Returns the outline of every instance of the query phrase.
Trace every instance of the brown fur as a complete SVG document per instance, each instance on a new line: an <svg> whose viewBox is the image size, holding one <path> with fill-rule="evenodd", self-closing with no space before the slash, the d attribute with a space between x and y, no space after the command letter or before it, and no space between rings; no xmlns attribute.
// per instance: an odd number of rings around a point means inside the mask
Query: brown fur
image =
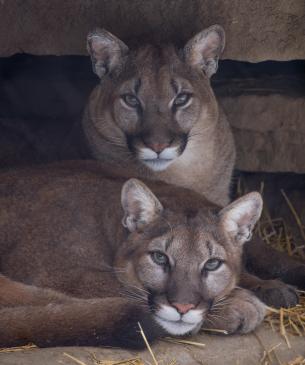
<svg viewBox="0 0 305 365"><path fill-rule="evenodd" d="M226 205L229 201L230 182L235 159L235 149L229 125L224 114L218 105L210 85L209 77L217 70L217 61L224 48L224 30L219 26L213 26L195 35L179 52L172 46L155 47L151 45L129 50L125 44L109 33L103 30L98 30L88 36L88 49L93 61L93 68L102 81L92 92L82 121L85 144L85 154L114 166L119 170L123 166L127 168L131 176L135 176L161 180L194 190L220 206ZM305 264L273 251L265 245L256 237L254 243L246 246L246 262L251 271L268 279L280 278L290 284L305 289ZM154 144L175 146L179 147L179 155L168 167L161 171L155 171L145 165L141 159L140 149ZM181 92L176 88L189 91L193 94L192 102L186 109L174 110L168 107L169 101ZM135 95L141 102L141 111L126 106L120 97L125 93Z"/></svg>
<svg viewBox="0 0 305 365"><path fill-rule="evenodd" d="M224 46L224 32L218 25L205 30L188 42L184 50L179 51L172 46L145 46L129 51L126 45L106 31L97 31L88 36L88 49L92 57L94 70L101 78L101 82L92 92L82 122L87 147L92 157L105 162L113 164L116 168L127 167L131 175L173 183L197 191L213 202L222 206L229 202L229 188L235 157L235 150L232 135L225 116L219 107L210 85L209 76L217 70L217 60ZM179 148L179 155L165 171L155 171L144 164L139 157L139 149L152 144L166 144ZM173 109L168 106L171 100L184 90L192 94L192 103L185 109L181 108ZM126 106L122 100L124 94L136 95L141 102L141 110ZM222 35L217 41L209 38L209 34ZM216 61L214 68L209 67L203 72L205 61L209 65ZM206 49L200 50L205 40L207 39ZM200 58L197 53L203 52ZM197 38L200 34L202 39Z"/></svg>
<svg viewBox="0 0 305 365"><path fill-rule="evenodd" d="M149 181L149 186L158 198L142 183L131 180L124 184L121 204L120 199L122 186L127 179L103 169L95 162L73 162L21 170L2 172L0 176L0 271L5 276L0 276L0 346L14 345L32 341L41 346L68 345L82 345L143 346L137 327L137 321L141 322L149 339L163 335L164 331L156 322L151 313L166 305L173 309L175 303L190 303L203 313L206 327L214 325L214 319L224 311L224 319L218 326L231 332L248 332L260 323L265 312L264 305L249 292L242 289L234 289L238 281L241 268L241 243L249 234L249 228L258 218L261 204L256 195L249 198L253 200L253 213L249 212L240 223L245 228L232 232L230 221L230 208L221 211L195 192L161 183ZM220 273L198 274L198 264L215 254L226 259ZM149 252L162 250L176 262L170 270L171 275L150 259Z"/></svg>

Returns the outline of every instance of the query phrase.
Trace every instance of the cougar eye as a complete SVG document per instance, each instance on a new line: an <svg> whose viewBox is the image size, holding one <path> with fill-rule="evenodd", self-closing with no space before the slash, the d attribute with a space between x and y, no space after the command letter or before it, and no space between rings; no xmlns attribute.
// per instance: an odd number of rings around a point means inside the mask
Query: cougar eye
<svg viewBox="0 0 305 365"><path fill-rule="evenodd" d="M174 106L179 107L186 105L186 104L190 99L192 95L188 93L182 93L178 94L174 101Z"/></svg>
<svg viewBox="0 0 305 365"><path fill-rule="evenodd" d="M122 95L121 97L125 103L129 106L134 108L140 105L140 103L137 97L131 94L124 94L126 95Z"/></svg>
<svg viewBox="0 0 305 365"><path fill-rule="evenodd" d="M153 261L157 264L160 265L164 266L168 265L169 261L167 256L164 254L158 251L155 251L150 253Z"/></svg>
<svg viewBox="0 0 305 365"><path fill-rule="evenodd" d="M221 260L217 259L209 259L204 265L203 270L210 271L214 271L218 269L222 264L223 262Z"/></svg>

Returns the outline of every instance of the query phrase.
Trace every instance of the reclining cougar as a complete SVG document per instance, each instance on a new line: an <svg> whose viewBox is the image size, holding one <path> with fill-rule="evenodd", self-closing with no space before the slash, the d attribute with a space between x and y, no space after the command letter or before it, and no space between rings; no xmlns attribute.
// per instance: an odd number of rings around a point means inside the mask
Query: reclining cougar
<svg viewBox="0 0 305 365"><path fill-rule="evenodd" d="M88 36L87 47L92 59L93 70L100 77L101 81L92 92L82 121L81 135L83 156L97 159L112 165L118 170L124 167L128 168L131 176L160 180L194 190L220 206L225 206L229 201L230 184L235 158L235 148L229 125L222 110L218 105L208 79L216 72L219 58L224 48L225 40L224 30L217 24L194 36L180 51L171 46L144 46L131 50L120 40L105 30L97 30ZM256 273L267 279L278 277L291 284L305 289L305 265L268 247L256 237L255 244L245 245L247 265Z"/></svg>
<svg viewBox="0 0 305 365"><path fill-rule="evenodd" d="M262 202L259 193L251 193L223 208L218 208L196 192L159 182L148 182L149 188L136 178L127 180L120 175L102 169L98 163L88 161L66 163L0 173L0 337L0 346L18 345L29 342L42 346L71 345L102 345L140 347L144 345L138 332L137 322L141 323L148 338L153 339L164 334L181 335L198 332L201 327L222 329L230 333L246 333L254 329L263 319L266 306L250 291L240 288L244 280L241 271L241 256L243 243L250 238L253 227L261 214Z"/></svg>

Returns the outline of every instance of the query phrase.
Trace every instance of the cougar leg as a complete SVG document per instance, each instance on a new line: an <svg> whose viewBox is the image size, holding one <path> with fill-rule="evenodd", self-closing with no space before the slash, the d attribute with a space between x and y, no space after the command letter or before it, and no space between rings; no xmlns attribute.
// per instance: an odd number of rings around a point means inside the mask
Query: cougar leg
<svg viewBox="0 0 305 365"><path fill-rule="evenodd" d="M258 298L268 305L278 308L283 307L290 307L295 306L298 302L299 298L295 288L278 280L265 280L261 279L254 275L250 274L244 270L241 274L239 285L243 288L248 289L254 293Z"/></svg>
<svg viewBox="0 0 305 365"><path fill-rule="evenodd" d="M42 306L30 306L9 307L0 309L0 347L15 346L32 342L40 347L69 346L97 346L102 345L135 348L141 348L145 346L139 331L138 322L140 322L146 334L150 340L161 337L164 332L155 322L148 309L120 297L114 298L109 297L98 299L81 299L64 304L53 303Z"/></svg>
<svg viewBox="0 0 305 365"><path fill-rule="evenodd" d="M59 292L52 290L43 288L39 288L34 286L28 285L12 280L9 278L0 274L0 307L8 307L23 306L28 305L35 306L44 305L50 303L63 303L72 301L77 299L63 294Z"/></svg>
<svg viewBox="0 0 305 365"><path fill-rule="evenodd" d="M288 284L296 286L301 289L305 289L305 262L301 262L285 253L280 252L269 246L256 235L250 242L246 243L244 251L244 259L247 270L263 279L280 279Z"/></svg>

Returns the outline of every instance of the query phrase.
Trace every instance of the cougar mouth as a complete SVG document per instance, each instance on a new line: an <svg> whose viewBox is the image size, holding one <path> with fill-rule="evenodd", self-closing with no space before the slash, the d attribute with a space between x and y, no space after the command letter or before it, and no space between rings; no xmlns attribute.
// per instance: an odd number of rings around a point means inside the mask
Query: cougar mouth
<svg viewBox="0 0 305 365"><path fill-rule="evenodd" d="M155 159L141 159L141 160L146 166L152 170L157 171L162 171L166 169L174 160L175 159L163 159L157 158Z"/></svg>
<svg viewBox="0 0 305 365"><path fill-rule="evenodd" d="M137 158L144 164L149 168L155 171L161 171L166 169L173 161L181 155L179 146L171 146L166 148L159 153L156 152L150 148L146 147L142 147L137 149Z"/></svg>
<svg viewBox="0 0 305 365"><path fill-rule="evenodd" d="M203 310L195 309L191 310L183 315L179 314L176 310L170 306L162 304L159 309L154 311L154 317L157 323L165 330L172 335L185 335L190 333L194 334L199 331L203 322Z"/></svg>

